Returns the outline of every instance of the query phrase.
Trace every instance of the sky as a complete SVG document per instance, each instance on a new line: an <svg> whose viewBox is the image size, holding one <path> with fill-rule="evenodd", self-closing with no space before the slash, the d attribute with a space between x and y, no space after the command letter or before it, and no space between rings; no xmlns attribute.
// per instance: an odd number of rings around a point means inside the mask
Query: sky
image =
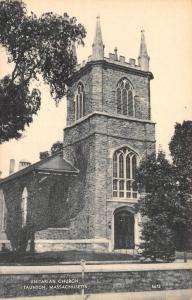
<svg viewBox="0 0 192 300"><path fill-rule="evenodd" d="M92 46L96 23L96 16L100 16L103 39L105 46L105 57L109 52L113 52L116 46L118 49L118 54L125 56L127 61L131 58L137 58L139 53L140 31L144 28L147 45L148 53L150 57L150 69L154 75L154 79L151 83L151 92L152 120L156 122L156 141L157 149L161 148L169 155L168 145L174 132L174 126L176 122L181 122L192 119L192 0L72 0L25 0L28 11L32 11L39 15L45 12L54 12L58 14L68 13L70 17L75 16L79 22L84 25L87 31L87 35L85 41L85 46L77 48L78 63L85 59L91 54ZM26 127L23 137L19 141L13 140L3 143L0 147L0 169L3 173L3 177L8 176L9 164L9 159L16 159L16 171L17 169L19 160L26 159L32 163L38 161L39 157L39 152L49 150L52 144L58 140L63 140L63 129L66 125L66 99L64 98L57 108L54 102L50 97L49 88L41 82L37 84L42 93L42 103L41 108L30 127ZM4 49L0 48L0 78L10 72L12 67L7 62L7 58Z"/></svg>

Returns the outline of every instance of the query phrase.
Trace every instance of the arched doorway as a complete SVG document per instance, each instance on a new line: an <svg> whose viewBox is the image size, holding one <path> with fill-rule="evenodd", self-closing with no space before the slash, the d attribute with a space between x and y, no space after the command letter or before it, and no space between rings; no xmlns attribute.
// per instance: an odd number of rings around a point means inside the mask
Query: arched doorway
<svg viewBox="0 0 192 300"><path fill-rule="evenodd" d="M132 249L135 247L134 240L134 214L129 211L125 208L121 208L123 209L117 210L114 213L114 248L117 249Z"/></svg>

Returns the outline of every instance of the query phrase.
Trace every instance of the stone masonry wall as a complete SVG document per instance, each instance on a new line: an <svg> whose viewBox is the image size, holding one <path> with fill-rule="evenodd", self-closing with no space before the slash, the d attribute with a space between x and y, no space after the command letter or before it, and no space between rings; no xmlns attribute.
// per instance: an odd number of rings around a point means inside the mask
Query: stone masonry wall
<svg viewBox="0 0 192 300"><path fill-rule="evenodd" d="M72 162L76 168L80 171L76 178L71 183L71 194L68 196L71 197L71 201L76 201L80 204L77 208L77 215L71 218L70 223L70 239L91 239L95 237L95 229L94 225L95 211L94 207L95 203L95 179L96 175L95 170L95 141L94 136L87 138L89 130L88 127L88 123L84 122L86 123L81 125L80 127L76 126L74 130L65 132L64 149L64 158ZM80 136L81 138L84 132L84 138L79 139ZM81 127L82 129L82 135L80 135Z"/></svg>
<svg viewBox="0 0 192 300"><path fill-rule="evenodd" d="M115 271L115 266L113 272L85 272L84 284L86 285L85 292L86 295L97 293L133 292L157 290L173 290L192 289L192 280L191 282L192 271L186 269L174 270L134 271L127 271L121 272ZM10 275L2 274L0 276L0 286L2 287L0 291L0 297L5 298L34 296L50 296L76 294L81 294L82 288L77 286L82 284L81 272L76 273L58 274L55 273L47 274L14 274ZM43 282L52 280L52 283L41 283L31 284L32 280L38 282ZM25 287L33 286L40 287L35 289L23 288ZM71 282L76 282L70 284L65 282L71 280ZM74 285L74 289L69 287ZM55 288L51 288L51 286L55 286ZM67 285L69 288L65 288Z"/></svg>
<svg viewBox="0 0 192 300"><path fill-rule="evenodd" d="M67 126L72 125L75 121L75 105L74 101L77 89L78 82L82 82L84 86L84 94L85 112L85 116L95 111L102 111L111 114L117 114L116 92L116 88L119 80L123 78L127 78L132 84L134 89L135 109L135 118L146 120L150 119L150 101L149 82L150 80L147 74L138 74L133 72L133 70L127 69L122 70L107 63L95 62L94 65L90 64L86 67L87 69L78 73L78 77L72 80L69 86L67 101Z"/></svg>
<svg viewBox="0 0 192 300"><path fill-rule="evenodd" d="M17 246L21 230L21 207L22 193L25 186L28 192L27 211L27 226L30 226L36 232L39 239L49 238L50 237L45 235L43 230L52 227L65 227L69 226L69 220L70 214L73 209L72 203L67 203L68 194L64 184L70 179L64 176L49 176L30 173L24 176L14 179L3 184L3 190L8 211L7 220L7 228L6 232L8 237L11 241L13 248ZM53 187L57 189L57 194L55 199L50 198L50 192ZM52 234L52 239L59 239L61 234L60 231L55 230L54 235ZM56 208L52 217L50 218L51 211L53 214L53 207L50 208L53 203L53 201Z"/></svg>
<svg viewBox="0 0 192 300"><path fill-rule="evenodd" d="M107 201L112 199L112 164L113 152L117 149L125 145L131 148L138 154L140 158L155 151L155 140L154 123L122 118L114 117L107 115L95 114L79 123L65 129L65 137L64 142L65 148L64 153L64 157L71 161L73 154L75 145L84 144L84 152L89 162L87 171L85 210L83 210L75 220L74 233L75 237L77 232L81 233L81 228L85 226L85 223L82 219L81 213L84 217L88 214L92 221L90 225L94 228L92 232L94 238L111 238L111 233L108 228L108 223L112 221L107 215L109 216L107 205ZM89 155L86 149L89 144ZM123 205L119 202L119 206Z"/></svg>

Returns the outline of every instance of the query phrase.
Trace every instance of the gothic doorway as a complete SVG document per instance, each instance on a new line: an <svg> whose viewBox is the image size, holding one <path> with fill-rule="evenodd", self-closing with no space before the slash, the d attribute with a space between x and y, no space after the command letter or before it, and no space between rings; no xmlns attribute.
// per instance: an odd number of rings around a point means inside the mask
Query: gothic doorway
<svg viewBox="0 0 192 300"><path fill-rule="evenodd" d="M134 214L125 209L121 209L114 213L114 248L117 249L133 249L135 245L134 244Z"/></svg>

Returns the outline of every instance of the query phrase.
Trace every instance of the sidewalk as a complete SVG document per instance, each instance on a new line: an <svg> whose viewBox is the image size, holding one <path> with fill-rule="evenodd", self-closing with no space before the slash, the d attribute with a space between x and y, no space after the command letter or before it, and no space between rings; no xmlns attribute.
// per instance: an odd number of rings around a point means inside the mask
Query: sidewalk
<svg viewBox="0 0 192 300"><path fill-rule="evenodd" d="M145 264L105 264L105 263L97 265L86 264L84 270L86 272L92 272L90 273L99 272L114 272L137 271L149 271L156 270L154 271L161 270L171 270L192 269L192 262L191 260L186 263L180 262L167 263ZM80 264L78 265L61 265L39 266L0 266L0 274L42 274L63 273L61 274L70 273L82 273L82 268Z"/></svg>
<svg viewBox="0 0 192 300"><path fill-rule="evenodd" d="M190 290L178 290L156 291L137 292L125 293L111 293L99 294L85 295L83 299L82 295L69 295L53 296L33 297L11 298L8 299L17 300L30 300L28 299L37 300L45 300L47 299L52 300L192 300L192 289L188 289Z"/></svg>

